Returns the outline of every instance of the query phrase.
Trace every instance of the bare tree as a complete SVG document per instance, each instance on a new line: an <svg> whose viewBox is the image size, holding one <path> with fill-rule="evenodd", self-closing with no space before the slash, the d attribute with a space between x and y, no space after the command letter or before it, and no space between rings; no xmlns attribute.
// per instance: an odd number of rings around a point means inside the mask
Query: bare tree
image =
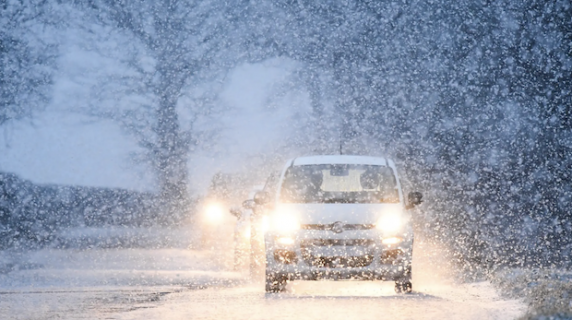
<svg viewBox="0 0 572 320"><path fill-rule="evenodd" d="M32 115L33 111L40 109L47 103L49 96L47 89L51 83L52 77L53 62L57 52L55 44L42 36L47 32L49 22L46 18L46 12L50 5L44 1L0 1L0 125L10 120Z"/></svg>
<svg viewBox="0 0 572 320"><path fill-rule="evenodd" d="M214 63L221 53L228 49L229 37L231 37L234 23L232 7L226 3L214 1L214 2L175 0L144 2L136 1L90 0L83 4L85 8L94 14L101 23L121 29L130 34L145 48L146 54L154 59L154 70L145 88L155 96L155 103L153 120L149 122L153 127L154 139L144 139L143 144L149 151L153 165L157 171L160 194L168 214L166 215L167 221L180 211L188 198L188 170L187 166L189 147L192 138L189 133L182 130L177 111L177 104L186 86Z"/></svg>

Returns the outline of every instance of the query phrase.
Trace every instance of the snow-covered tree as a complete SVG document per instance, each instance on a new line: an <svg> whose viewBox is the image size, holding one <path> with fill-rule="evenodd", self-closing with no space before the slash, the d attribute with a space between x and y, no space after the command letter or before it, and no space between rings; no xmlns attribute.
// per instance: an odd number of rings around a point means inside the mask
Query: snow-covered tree
<svg viewBox="0 0 572 320"><path fill-rule="evenodd" d="M281 32L265 31L266 43L334 75L330 93L334 98L342 137L354 143L367 140L372 143L360 152L380 152L402 160L413 183L428 192L428 211L432 212L428 232L448 241L461 256L481 264L492 256L501 257L497 262L508 261L508 250L518 251L533 247L557 254L560 261L566 261L556 246L562 246L569 227L570 188L570 94L571 89L570 4L566 1L535 2L524 4L507 1L475 1L361 1L337 3L273 1L277 24L270 25ZM531 219L541 225L534 234L525 232ZM555 247L547 248L544 238L549 240ZM340 137L331 132L331 140Z"/></svg>
<svg viewBox="0 0 572 320"><path fill-rule="evenodd" d="M155 1L151 2L94 0L81 3L81 9L97 17L98 23L120 30L128 35L142 48L143 52L153 63L152 70L140 70L147 81L144 86L145 94L154 96L150 106L153 111L151 119L144 119L142 124L151 124L153 135L143 137L142 143L148 150L158 174L160 192L171 214L181 210L187 197L189 145L192 141L191 131L182 131L177 106L186 86L193 85L192 80L203 77L206 70L216 64L226 62L218 59L228 48L236 28L236 7L225 2L183 1Z"/></svg>
<svg viewBox="0 0 572 320"><path fill-rule="evenodd" d="M43 1L17 1L7 0L0 2L0 125L10 120L31 116L33 112L44 108L49 98L49 86L52 82L52 77L54 62L57 52L56 42L52 39L50 33L53 29L51 23L50 11L51 5Z"/></svg>

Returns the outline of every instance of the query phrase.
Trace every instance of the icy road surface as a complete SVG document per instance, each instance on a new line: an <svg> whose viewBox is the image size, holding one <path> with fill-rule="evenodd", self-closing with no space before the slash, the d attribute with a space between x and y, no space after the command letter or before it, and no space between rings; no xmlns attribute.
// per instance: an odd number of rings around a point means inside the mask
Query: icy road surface
<svg viewBox="0 0 572 320"><path fill-rule="evenodd" d="M280 319L495 319L514 319L524 314L525 308L520 301L501 299L489 283L484 282L454 286L436 286L427 287L408 295L398 295L394 293L392 284L387 282L300 282L291 284L288 292L280 294L265 294L260 286L246 285L232 287L192 288L171 287L125 288L71 289L44 290L21 292L1 292L0 305L2 319Z"/></svg>
<svg viewBox="0 0 572 320"><path fill-rule="evenodd" d="M280 294L264 294L259 287L244 287L180 292L172 295L151 309L140 309L119 315L116 319L338 319L342 320L357 319L513 319L522 314L524 310L519 302L500 300L489 284L485 283L466 285L457 288L447 287L427 289L408 295L395 295L391 283L361 282L321 282L317 283L303 282L294 284L288 293Z"/></svg>
<svg viewBox="0 0 572 320"><path fill-rule="evenodd" d="M414 257L414 293L407 295L394 294L392 282L329 281L289 283L286 293L266 295L262 283L250 283L243 274L229 271L227 264L216 261L219 255L208 252L184 249L105 249L83 250L43 250L15 255L0 252L0 260L5 262L4 269L0 269L0 319L217 319L410 319L514 319L525 314L526 308L523 302L500 297L489 282L480 282L459 284L452 280L450 268L443 260L443 255L419 246L417 241Z"/></svg>

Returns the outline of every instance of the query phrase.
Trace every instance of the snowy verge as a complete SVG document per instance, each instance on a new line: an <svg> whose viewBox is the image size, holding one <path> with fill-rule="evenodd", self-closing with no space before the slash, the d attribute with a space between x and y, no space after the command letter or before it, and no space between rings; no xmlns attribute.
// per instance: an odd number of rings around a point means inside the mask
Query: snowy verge
<svg viewBox="0 0 572 320"><path fill-rule="evenodd" d="M186 286L194 287L199 286L222 285L232 282L240 282L242 277L241 273L229 272L216 253L211 251L201 251L185 249L88 249L76 250L45 249L41 250L17 253L5 251L0 251L0 260L4 261L4 268L0 272L0 291L14 291L46 288L112 286Z"/></svg>
<svg viewBox="0 0 572 320"><path fill-rule="evenodd" d="M491 277L491 281L500 291L502 295L514 298L523 298L529 307L528 313L521 319L572 319L572 272L554 269L531 269L507 268L495 272Z"/></svg>
<svg viewBox="0 0 572 320"><path fill-rule="evenodd" d="M150 248L154 249L159 248L195 248L200 246L200 229L189 226L167 227L160 227L156 226L146 228L140 227L106 226L104 227L80 227L64 229L55 235L51 247L71 249L92 248Z"/></svg>

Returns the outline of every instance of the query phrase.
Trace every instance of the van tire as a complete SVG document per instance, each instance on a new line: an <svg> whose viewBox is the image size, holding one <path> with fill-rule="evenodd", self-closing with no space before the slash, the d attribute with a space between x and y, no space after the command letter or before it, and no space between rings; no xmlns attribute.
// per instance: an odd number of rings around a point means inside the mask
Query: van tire
<svg viewBox="0 0 572 320"><path fill-rule="evenodd" d="M273 293L284 292L286 288L287 280L285 276L274 273L267 270L266 271L266 276L265 291L268 293Z"/></svg>
<svg viewBox="0 0 572 320"><path fill-rule="evenodd" d="M395 292L398 294L406 293L407 294L412 292L412 283L409 281L402 282L400 281L396 281L395 284Z"/></svg>

